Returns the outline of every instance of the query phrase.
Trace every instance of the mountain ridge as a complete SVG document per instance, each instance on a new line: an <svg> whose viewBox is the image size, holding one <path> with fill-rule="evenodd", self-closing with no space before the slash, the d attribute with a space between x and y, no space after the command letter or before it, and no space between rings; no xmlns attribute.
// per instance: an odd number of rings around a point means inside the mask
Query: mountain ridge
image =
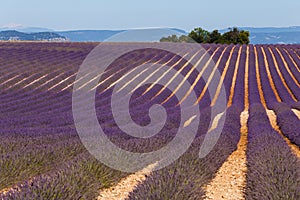
<svg viewBox="0 0 300 200"><path fill-rule="evenodd" d="M25 33L13 30L8 30L6 31L1 31L0 34L0 40L5 41L67 41L67 38L56 33L52 32L48 32L32 33Z"/></svg>
<svg viewBox="0 0 300 200"><path fill-rule="evenodd" d="M57 31L46 28L41 28L37 27L31 28L23 27L17 27L15 31L22 33L29 34L41 34L45 36L37 40L55 40L55 36L58 41L83 42L102 42L108 40L117 34L124 32L129 30L73 30ZM288 27L241 27L239 28L250 32L250 43L253 44L300 44L300 26L292 26ZM144 35L142 42L143 41L154 42L159 40L162 37L168 36L166 32L163 31L160 33ZM188 33L184 30L175 28L166 28L160 30L170 30L179 35L186 34ZM13 33L9 38L0 35L0 40L19 39L14 34L14 32L10 32ZM12 31L10 30L5 30L8 28L0 28L0 33L4 33L7 35L8 32L3 31ZM228 31L228 29L221 29L220 32L222 33ZM29 37L30 40L35 40L35 38ZM153 29L149 29L150 31Z"/></svg>

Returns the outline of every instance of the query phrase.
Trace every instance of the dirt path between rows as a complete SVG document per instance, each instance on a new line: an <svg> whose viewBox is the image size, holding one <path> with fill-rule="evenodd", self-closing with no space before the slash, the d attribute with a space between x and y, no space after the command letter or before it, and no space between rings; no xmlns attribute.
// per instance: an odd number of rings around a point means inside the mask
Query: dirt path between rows
<svg viewBox="0 0 300 200"><path fill-rule="evenodd" d="M21 191L21 187L25 186L23 185L25 184L21 184L20 186L17 185L10 188L6 188L1 190L0 193L0 194L5 195L8 193L12 193L19 192ZM28 180L27 184L32 184L34 182L34 178L33 178L29 180Z"/></svg>
<svg viewBox="0 0 300 200"><path fill-rule="evenodd" d="M130 175L121 180L117 185L110 188L106 189L100 191L100 195L97 198L97 200L121 200L126 199L129 195L135 188L136 186L144 181L145 181L147 176L151 175L152 171L157 165L157 163L150 165L144 169L140 171Z"/></svg>
<svg viewBox="0 0 300 200"><path fill-rule="evenodd" d="M300 111L296 109L292 109L292 110L294 113L299 119L300 121Z"/></svg>
<svg viewBox="0 0 300 200"><path fill-rule="evenodd" d="M248 111L244 111L241 115L241 138L238 145L238 149L229 156L222 166L218 171L215 178L205 187L206 193L206 200L211 200L209 199L217 200L221 199L236 200L244 200L244 192L246 184L246 174L247 170L246 161L246 156L247 138L248 132L247 123L249 115Z"/></svg>
<svg viewBox="0 0 300 200"><path fill-rule="evenodd" d="M300 150L298 146L292 143L291 142L287 137L285 137L277 123L277 117L274 111L272 110L267 110L267 114L269 118L271 124L274 130L276 130L282 137L291 149L294 154L299 158L300 158Z"/></svg>

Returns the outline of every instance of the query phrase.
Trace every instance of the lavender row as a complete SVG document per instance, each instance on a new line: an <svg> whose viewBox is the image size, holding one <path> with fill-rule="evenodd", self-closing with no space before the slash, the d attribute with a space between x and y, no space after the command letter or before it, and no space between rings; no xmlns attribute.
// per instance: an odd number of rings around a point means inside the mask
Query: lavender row
<svg viewBox="0 0 300 200"><path fill-rule="evenodd" d="M238 106L242 108L244 108L244 104L245 104L244 100L245 92L245 72L246 58L247 46L243 44L242 48L239 63L238 67L238 71L237 78L234 90L233 103L233 105Z"/></svg>
<svg viewBox="0 0 300 200"><path fill-rule="evenodd" d="M253 45L250 45L249 48L249 68L248 83L248 94L249 104L260 103L261 103L261 101L259 93L257 80L256 65L256 59Z"/></svg>
<svg viewBox="0 0 300 200"><path fill-rule="evenodd" d="M287 89L284 85L281 79L280 80L280 76L276 70L275 65L276 60L273 60L273 58L271 54L270 49L266 47L264 47L264 48L269 66L270 71L272 80L273 78L274 85L276 89L277 92L282 100L283 101L289 104L291 104L294 102L291 95Z"/></svg>
<svg viewBox="0 0 300 200"><path fill-rule="evenodd" d="M139 185L137 187L130 195L128 199L202 199L205 197L205 193L202 187L209 183L228 156L236 149L240 136L240 126L239 121L241 110L233 107L228 109L224 127L222 133L218 142L214 148L207 157L199 160L199 149L203 141L204 135L200 134L196 139L190 149L177 161L171 165L165 168L155 172L149 177L147 177L146 181ZM207 134L215 134L211 132Z"/></svg>
<svg viewBox="0 0 300 200"><path fill-rule="evenodd" d="M289 74L281 57L277 50L273 47L270 47L270 51L273 52L273 53L278 64L278 66L283 78L286 83L292 94L296 99L300 100L300 93L299 88L296 83L297 82L298 83L300 82L296 80L296 82L292 79L291 75ZM292 69L295 67L291 66L287 66L287 67ZM297 74L296 72L296 76L299 75L300 75L299 71Z"/></svg>
<svg viewBox="0 0 300 200"><path fill-rule="evenodd" d="M13 152L23 152L27 149L39 146L53 144L53 145L59 142L79 139L77 135L76 130L68 127L60 128L43 128L45 129L37 128L32 128L28 129L23 127L24 128L19 128L15 130L11 129L5 130L1 130L0 139L0 155L4 155Z"/></svg>
<svg viewBox="0 0 300 200"><path fill-rule="evenodd" d="M20 181L25 177L32 177L42 172L44 172L55 167L58 164L66 161L70 159L80 153L86 151L78 139L73 140L58 142L54 144L32 145L22 151L17 150L12 152L1 155L0 167L1 169L0 180L0 188L2 189L13 185Z"/></svg>
<svg viewBox="0 0 300 200"><path fill-rule="evenodd" d="M276 97L272 89L270 81L268 76L266 66L267 68L264 58L262 51L262 46L256 46L258 57L259 70L260 78L261 78L262 88L267 105L269 109L272 109L273 106L277 101Z"/></svg>
<svg viewBox="0 0 300 200"><path fill-rule="evenodd" d="M284 103L282 103L275 106L274 105L274 110L277 116L277 121L278 125L285 136L290 139L290 141L300 147L300 121L298 117L296 116L288 105Z"/></svg>
<svg viewBox="0 0 300 200"><path fill-rule="evenodd" d="M300 164L298 158L291 151L291 150L280 135L271 127L269 120L264 107L260 104L253 104L250 108L250 115L248 123L248 135L247 158L247 169L248 167L247 176L246 199L300 199Z"/></svg>
<svg viewBox="0 0 300 200"><path fill-rule="evenodd" d="M227 101L228 103L229 99L231 90L231 87L233 79L235 68L238 56L238 54L240 47L241 46L237 45L234 50L229 64L228 70L225 77L224 82L224 86L226 91Z"/></svg>
<svg viewBox="0 0 300 200"><path fill-rule="evenodd" d="M37 176L30 180L28 180L15 186L13 190L3 195L0 195L0 198L7 200L12 199L16 200L31 199L60 199L64 200L75 199L95 199L99 194L99 190L109 187L118 182L128 174L108 168L87 153L84 153L77 156L71 160L61 164L58 168L47 173Z"/></svg>

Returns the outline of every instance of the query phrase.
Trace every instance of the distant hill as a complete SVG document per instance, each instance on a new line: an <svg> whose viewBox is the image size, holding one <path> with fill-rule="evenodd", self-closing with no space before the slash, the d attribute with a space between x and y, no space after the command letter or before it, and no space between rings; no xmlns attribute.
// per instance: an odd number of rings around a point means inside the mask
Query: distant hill
<svg viewBox="0 0 300 200"><path fill-rule="evenodd" d="M5 31L14 30L19 32L30 33L48 32L54 32L54 30L53 29L38 27L27 27L22 25L16 24L11 24L6 26L0 27L0 31Z"/></svg>
<svg viewBox="0 0 300 200"><path fill-rule="evenodd" d="M56 33L50 32L31 33L25 33L13 30L9 31L1 31L0 34L0 40L5 41L66 41L67 39L67 38Z"/></svg>
<svg viewBox="0 0 300 200"><path fill-rule="evenodd" d="M250 37L250 40L252 44L300 44L300 31L298 32L286 32L268 33L252 33Z"/></svg>
<svg viewBox="0 0 300 200"><path fill-rule="evenodd" d="M240 27L240 29L246 30L250 32L250 43L253 44L300 44L300 27L293 27L274 28L270 27L262 28L244 27ZM100 42L104 41L117 34L127 30L114 30L116 31L108 30L77 30L73 31L69 31L55 32L67 38L71 41L78 42L89 42L87 41L96 42ZM168 34L163 32L163 28L161 33L154 33L156 34L149 33L149 35L144 35L143 40L152 42L153 41L159 41L163 37L168 36ZM184 30L172 28L171 30L180 34L188 34ZM224 29L219 32L224 32L228 31L228 29ZM146 39L144 38L149 37Z"/></svg>
<svg viewBox="0 0 300 200"><path fill-rule="evenodd" d="M170 29L167 28L163 29L144 29L138 30L140 29L134 30L81 30L69 31L65 31L55 32L67 38L71 41L76 42L102 42L106 40L110 39L114 42L114 38L110 38L113 36L117 34L129 31L130 33L122 35L116 39L123 41L129 40L133 42L136 41L153 42L158 41L163 37L167 36L171 33L176 34L187 34L184 30L172 28ZM129 38L121 38L125 36Z"/></svg>
<svg viewBox="0 0 300 200"><path fill-rule="evenodd" d="M247 30L253 33L273 33L290 32L300 32L300 26L294 26L290 27L264 27L260 28L250 27L243 27L243 29Z"/></svg>
<svg viewBox="0 0 300 200"><path fill-rule="evenodd" d="M83 42L102 42L107 40L113 42L130 42L128 41L135 42L157 42L163 37L167 36L171 34L186 34L185 30L175 29L169 29L144 29L138 30L140 29L134 30L85 30L63 31L49 32L27 33L13 30L3 31L0 32L0 40L18 40L22 41L26 40L33 41L60 41ZM117 37L116 35L124 32L128 32Z"/></svg>
<svg viewBox="0 0 300 200"><path fill-rule="evenodd" d="M65 31L55 32L58 34L63 36L67 38L71 41L76 42L101 42L114 35L119 33L123 32L123 30L119 30L115 31L111 30L76 30L72 31Z"/></svg>
<svg viewBox="0 0 300 200"><path fill-rule="evenodd" d="M0 40L44 40L51 41L56 40L60 41L83 42L100 42L105 41L112 38L117 34L127 31L128 30L81 30L59 31L54 31L50 29L46 28L33 27L15 26L17 27L4 27L0 28ZM295 26L291 27L284 27L280 28L268 27L257 28L253 27L240 27L240 29L247 30L250 32L250 40L251 44L300 44L300 26ZM170 29L157 29L151 32L151 29L144 31L138 32L134 35L130 35L132 41L145 41L152 42L159 41L163 37L169 36L171 30L178 34L187 34L187 32L180 29L172 28ZM222 33L228 31L228 29L224 29L219 31ZM17 30L15 32L9 30Z"/></svg>
<svg viewBox="0 0 300 200"><path fill-rule="evenodd" d="M250 43L253 44L300 44L300 26L294 26L292 27L284 27L280 28L274 27L265 27L261 28L247 27L240 27L240 29L246 30L250 32ZM228 30L229 29L224 29L219 32L224 32Z"/></svg>

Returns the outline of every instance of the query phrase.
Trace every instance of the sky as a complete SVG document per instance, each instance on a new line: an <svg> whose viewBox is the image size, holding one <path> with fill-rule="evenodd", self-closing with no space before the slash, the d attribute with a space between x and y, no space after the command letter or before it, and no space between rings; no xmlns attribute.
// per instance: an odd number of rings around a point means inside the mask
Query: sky
<svg viewBox="0 0 300 200"><path fill-rule="evenodd" d="M277 1L271 0L253 0L249 1L235 0L186 0L182 1L176 0L150 0L146 1L140 0L87 0L83 1L69 0L52 0L48 1L38 0L1 0L0 9L0 27L15 24L19 24L30 27L43 27L58 30L91 29L103 29L110 30L158 27L178 28L189 31L196 27L201 27L209 30L226 28L231 27L273 27L300 26L300 0Z"/></svg>

